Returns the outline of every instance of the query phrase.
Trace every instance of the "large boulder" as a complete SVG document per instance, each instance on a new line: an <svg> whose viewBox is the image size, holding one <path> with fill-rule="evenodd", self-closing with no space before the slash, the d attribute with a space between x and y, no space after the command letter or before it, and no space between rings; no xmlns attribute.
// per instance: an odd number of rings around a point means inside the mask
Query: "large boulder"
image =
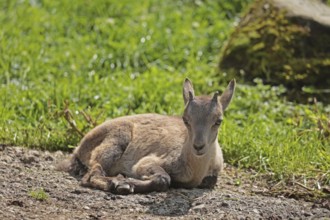
<svg viewBox="0 0 330 220"><path fill-rule="evenodd" d="M251 81L255 78L261 78L265 83L274 84L282 84L286 86L289 91L318 91L325 92L324 95L329 97L330 81L330 8L322 2L315 0L256 0L243 16L240 22L229 38L221 53L221 59L219 64L220 70L220 74L243 79L247 81Z"/></svg>

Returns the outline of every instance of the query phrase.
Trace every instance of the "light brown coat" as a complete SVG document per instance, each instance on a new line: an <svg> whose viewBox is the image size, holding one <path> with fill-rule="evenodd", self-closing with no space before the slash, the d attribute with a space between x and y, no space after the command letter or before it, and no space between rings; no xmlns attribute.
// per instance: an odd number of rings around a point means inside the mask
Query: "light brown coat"
<svg viewBox="0 0 330 220"><path fill-rule="evenodd" d="M203 96L195 96L191 82L186 78L183 88L183 94L185 106L183 117L167 116L156 114L144 114L121 117L107 121L88 132L75 150L71 159L64 162L59 166L60 169L73 173L79 172L83 167L88 168L81 181L82 185L121 194L136 193L144 193L152 191L166 191L170 186L190 188L195 187L207 187L211 188L215 185L219 171L223 169L223 157L221 149L218 143L218 130L223 118L223 112L231 101L235 87L235 80L231 81L226 90L220 98L217 92L213 97Z"/></svg>

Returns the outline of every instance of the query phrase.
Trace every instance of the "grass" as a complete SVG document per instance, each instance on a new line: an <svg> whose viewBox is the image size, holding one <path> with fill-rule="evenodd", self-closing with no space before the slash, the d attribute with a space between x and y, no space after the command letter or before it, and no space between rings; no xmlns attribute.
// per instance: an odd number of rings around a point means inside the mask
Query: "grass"
<svg viewBox="0 0 330 220"><path fill-rule="evenodd" d="M0 143L25 146L51 150L70 150L70 146L75 146L81 137L72 127L84 133L106 119L123 115L150 112L180 115L183 109L181 86L184 78L188 76L194 82L196 93L210 93L216 90L222 90L226 84L217 73L218 54L233 28L239 13L248 1L157 1L153 0L137 1L108 1L102 0L88 1L42 0L26 1L4 1L0 2L0 77ZM223 147L226 161L242 168L250 168L272 174L275 179L287 179L293 176L300 176L313 179L322 184L330 184L330 147L328 122L330 106L318 102L314 105L304 105L288 102L283 98L284 88L266 86L256 80L256 86L243 85L239 82L235 98L228 111L218 139Z"/></svg>
<svg viewBox="0 0 330 220"><path fill-rule="evenodd" d="M49 195L45 192L43 188L39 188L39 189L32 190L28 192L28 195L33 198L37 200L42 201L47 200L49 197Z"/></svg>
<svg viewBox="0 0 330 220"><path fill-rule="evenodd" d="M255 87L240 85L240 91L236 98L232 107L227 116L229 122L225 123L220 138L225 150L225 156L231 164L244 168L251 168L272 174L276 180L288 179L294 176L306 179L314 178L315 183L329 184L330 151L329 138L329 128L322 125L328 126L328 118L325 113L329 111L329 106L325 107L320 103L316 103L312 106L291 103L283 101L280 96L285 91L280 88L265 86L258 82Z"/></svg>

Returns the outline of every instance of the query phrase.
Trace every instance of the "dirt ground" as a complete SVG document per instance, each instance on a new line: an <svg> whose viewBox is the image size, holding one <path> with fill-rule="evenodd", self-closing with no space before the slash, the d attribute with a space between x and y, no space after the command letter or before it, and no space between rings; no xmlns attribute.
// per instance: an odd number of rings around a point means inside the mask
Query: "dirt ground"
<svg viewBox="0 0 330 220"><path fill-rule="evenodd" d="M81 187L76 179L65 173L55 171L56 162L68 156L64 153L32 150L18 147L0 146L0 219L305 219L330 219L330 199L316 200L309 202L302 198L298 199L288 198L280 194L274 196L264 184L260 184L251 181L250 173L239 171L232 167L227 167L219 179L217 186L214 190L196 189L191 190L181 189L172 189L168 192L121 196L97 190ZM33 192L45 192L43 199L37 199Z"/></svg>

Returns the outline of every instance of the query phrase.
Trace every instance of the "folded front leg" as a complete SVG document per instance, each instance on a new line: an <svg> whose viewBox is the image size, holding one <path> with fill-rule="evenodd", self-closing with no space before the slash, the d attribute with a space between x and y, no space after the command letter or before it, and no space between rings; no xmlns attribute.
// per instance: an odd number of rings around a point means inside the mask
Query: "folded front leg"
<svg viewBox="0 0 330 220"><path fill-rule="evenodd" d="M144 179L128 178L127 178L117 181L112 180L113 186L113 190L110 190L114 193L120 194L141 193L146 193L154 191L165 191L169 189L170 183L170 176L160 167L155 166L155 167L150 168L149 170L153 170L156 172L155 173L149 176L143 176Z"/></svg>
<svg viewBox="0 0 330 220"><path fill-rule="evenodd" d="M211 189L215 187L216 185L218 176L216 175L212 175L214 176L207 176L203 178L205 179L203 179L201 184L197 187L200 188L206 188Z"/></svg>
<svg viewBox="0 0 330 220"><path fill-rule="evenodd" d="M146 193L154 191L165 191L169 189L171 183L171 179L168 173L160 166L158 164L159 161L157 157L149 156L142 159L133 167L132 171L134 178L130 177L123 180L115 184L115 193L123 194L132 193Z"/></svg>

